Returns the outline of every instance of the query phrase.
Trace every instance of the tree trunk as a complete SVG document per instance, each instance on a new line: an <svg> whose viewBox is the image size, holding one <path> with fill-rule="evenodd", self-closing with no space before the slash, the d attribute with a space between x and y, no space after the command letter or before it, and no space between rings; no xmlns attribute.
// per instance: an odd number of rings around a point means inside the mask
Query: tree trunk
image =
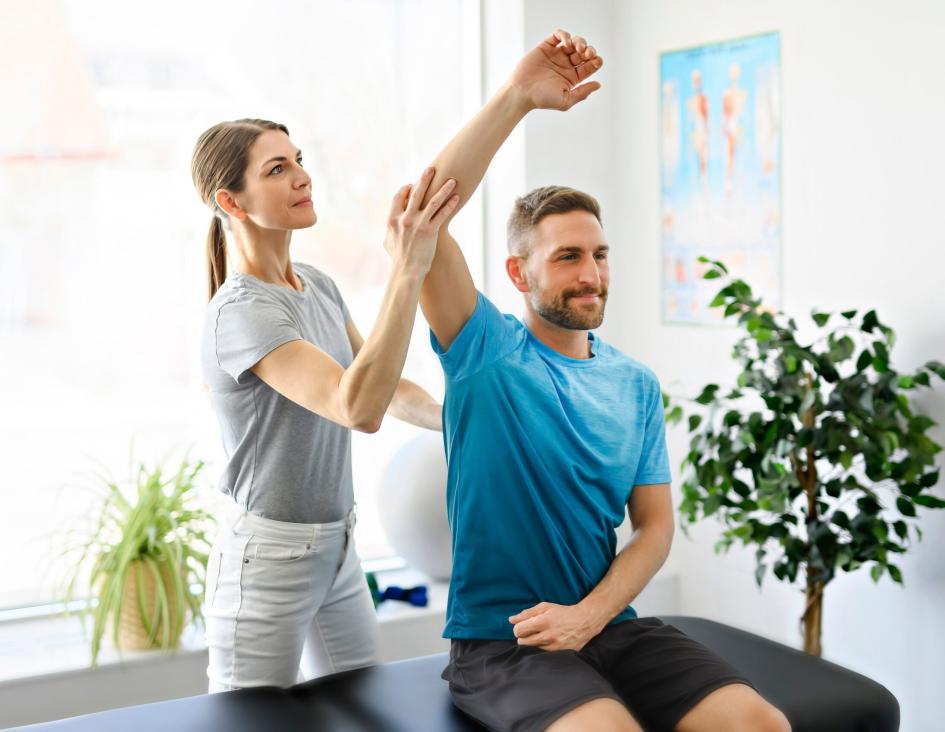
<svg viewBox="0 0 945 732"><path fill-rule="evenodd" d="M807 578L806 603L805 610L801 618L801 622L803 626L802 632L804 641L804 652L819 658L822 654L821 638L824 582L819 581L818 573L808 567Z"/></svg>
<svg viewBox="0 0 945 732"><path fill-rule="evenodd" d="M821 641L823 594L825 583L821 580L819 571L810 566L810 557L808 555L806 599L805 609L801 619L803 626L804 651L819 658L822 652ZM795 459L799 481L807 496L808 502L808 511L807 522L809 527L819 521L817 505L818 479L814 445L809 443L806 450L806 463L802 470ZM817 420L813 405L803 415L803 423L805 427L813 429ZM815 386L812 376L808 376L808 390L813 390Z"/></svg>

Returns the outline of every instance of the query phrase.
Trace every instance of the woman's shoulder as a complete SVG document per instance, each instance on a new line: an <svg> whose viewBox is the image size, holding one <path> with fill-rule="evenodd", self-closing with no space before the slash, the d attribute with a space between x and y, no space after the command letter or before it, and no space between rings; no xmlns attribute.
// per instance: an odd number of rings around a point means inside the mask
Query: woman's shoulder
<svg viewBox="0 0 945 732"><path fill-rule="evenodd" d="M297 274L304 276L315 289L326 295L333 300L339 301L343 300L338 287L332 278L326 273L309 264L301 262L292 262Z"/></svg>
<svg viewBox="0 0 945 732"><path fill-rule="evenodd" d="M277 293L256 278L232 271L221 285L209 302L206 309L208 313L218 314L224 311L242 310L244 306L257 307L268 305L277 307L281 305Z"/></svg>
<svg viewBox="0 0 945 732"><path fill-rule="evenodd" d="M320 287L326 287L337 288L332 278L326 273L310 264L303 262L293 262L293 266L297 274L300 273L307 275L310 280Z"/></svg>

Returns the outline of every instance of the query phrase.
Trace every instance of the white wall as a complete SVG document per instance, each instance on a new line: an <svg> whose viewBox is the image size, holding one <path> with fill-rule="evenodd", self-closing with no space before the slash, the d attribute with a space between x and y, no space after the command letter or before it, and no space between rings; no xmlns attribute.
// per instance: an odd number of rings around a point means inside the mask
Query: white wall
<svg viewBox="0 0 945 732"><path fill-rule="evenodd" d="M939 202L945 187L945 3L916 0L900 2L729 0L601 0L580 2L526 0L524 33L528 46L557 26L585 34L605 58L602 90L570 115L537 114L526 124L527 187L557 181L585 188L601 199L611 252L612 282L604 337L654 368L670 391L688 395L707 382L732 380L736 371L728 356L737 332L660 324L659 269L658 61L660 52L765 31L780 31L782 47L784 272L784 308L803 318L813 307L829 309L874 307L899 336L893 365L906 371L931 358L945 358L945 244ZM877 587L864 572L842 577L828 587L825 601L824 656L884 683L900 699L904 732L931 732L942 729L940 696L945 680L945 511L922 511L926 539L902 560L905 590L884 579ZM712 554L719 527L707 522L692 529L693 542L678 533L664 573L678 575L680 612L717 619L799 647L800 593L769 578L760 592L753 583L754 556L734 549L727 557ZM922 400L924 410L945 424L945 387ZM670 448L675 466L683 456L685 443L682 430L671 433ZM945 442L941 426L933 436Z"/></svg>

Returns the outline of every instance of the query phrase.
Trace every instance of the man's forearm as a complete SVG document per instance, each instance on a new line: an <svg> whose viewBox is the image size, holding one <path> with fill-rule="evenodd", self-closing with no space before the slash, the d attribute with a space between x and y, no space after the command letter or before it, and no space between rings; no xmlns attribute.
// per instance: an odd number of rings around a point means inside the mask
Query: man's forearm
<svg viewBox="0 0 945 732"><path fill-rule="evenodd" d="M673 527L671 523L667 525L649 524L634 531L628 543L616 557L607 573L592 592L588 594L580 604L601 629L626 607L642 591L666 560L672 543Z"/></svg>
<svg viewBox="0 0 945 732"><path fill-rule="evenodd" d="M481 182L495 154L516 126L532 108L525 96L518 89L507 84L500 89L472 119L457 133L437 156L432 164L436 173L429 190L434 191L449 179L456 179L455 194L460 195L460 200L450 219L464 206Z"/></svg>
<svg viewBox="0 0 945 732"><path fill-rule="evenodd" d="M433 397L418 385L402 377L398 385L388 411L391 416L419 427L431 430L440 431L442 427L442 407Z"/></svg>
<svg viewBox="0 0 945 732"><path fill-rule="evenodd" d="M456 180L455 192L461 197L456 210L462 207L479 185L490 162L501 145L530 108L523 96L513 87L506 84L446 146L433 163L436 173L433 185L450 178ZM440 230L436 252L421 291L420 304L442 348L446 349L473 311L476 303L476 290L460 247L447 229L449 221Z"/></svg>

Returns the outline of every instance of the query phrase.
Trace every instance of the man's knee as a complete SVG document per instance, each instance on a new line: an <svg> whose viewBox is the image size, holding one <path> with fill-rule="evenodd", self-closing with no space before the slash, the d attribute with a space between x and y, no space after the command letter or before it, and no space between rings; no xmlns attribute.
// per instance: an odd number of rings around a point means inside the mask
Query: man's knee
<svg viewBox="0 0 945 732"><path fill-rule="evenodd" d="M787 718L780 710L763 700L759 700L759 702L742 709L734 721L732 729L741 732L791 732L791 725Z"/></svg>
<svg viewBox="0 0 945 732"><path fill-rule="evenodd" d="M602 698L587 702L567 713L554 722L547 728L546 732L585 732L590 729L599 732L642 732L642 728L633 718L625 707L614 699Z"/></svg>
<svg viewBox="0 0 945 732"><path fill-rule="evenodd" d="M791 732L791 726L789 721L783 713L775 707L766 702L754 708L749 713L749 718L744 725L744 729L759 732Z"/></svg>

